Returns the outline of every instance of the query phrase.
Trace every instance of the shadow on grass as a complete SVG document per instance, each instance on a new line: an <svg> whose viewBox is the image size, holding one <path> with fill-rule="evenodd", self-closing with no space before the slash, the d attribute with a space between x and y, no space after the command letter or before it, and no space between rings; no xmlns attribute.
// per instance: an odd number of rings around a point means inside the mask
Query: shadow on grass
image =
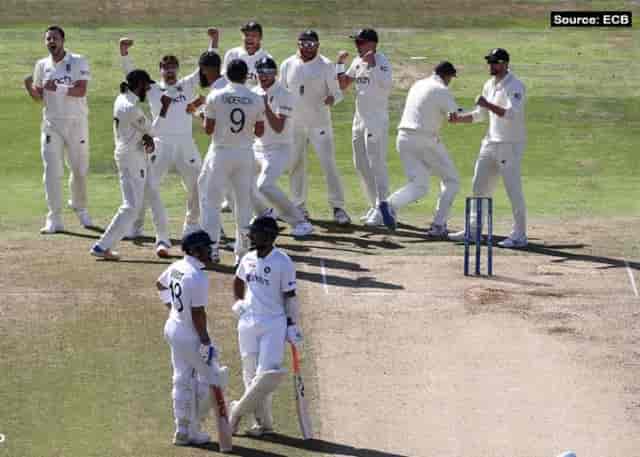
<svg viewBox="0 0 640 457"><path fill-rule="evenodd" d="M404 455L363 448L358 448L343 444L323 440L315 439L305 440L280 434L262 436L261 439L246 437L258 441L264 441L313 452L321 453L327 455L335 455L355 457L407 457Z"/></svg>

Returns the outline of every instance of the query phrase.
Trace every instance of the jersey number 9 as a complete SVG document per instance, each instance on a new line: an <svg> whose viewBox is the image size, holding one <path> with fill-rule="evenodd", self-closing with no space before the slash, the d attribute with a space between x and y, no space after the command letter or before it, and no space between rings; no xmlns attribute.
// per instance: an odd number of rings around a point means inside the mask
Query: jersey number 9
<svg viewBox="0 0 640 457"><path fill-rule="evenodd" d="M245 114L242 109L238 108L234 108L230 113L230 120L232 124L230 128L231 132L235 134L241 132L244 127L245 123Z"/></svg>

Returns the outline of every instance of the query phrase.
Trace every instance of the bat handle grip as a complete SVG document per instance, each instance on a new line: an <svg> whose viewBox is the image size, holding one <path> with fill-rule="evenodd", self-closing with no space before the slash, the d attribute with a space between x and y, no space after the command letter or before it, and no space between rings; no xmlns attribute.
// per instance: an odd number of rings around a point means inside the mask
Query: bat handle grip
<svg viewBox="0 0 640 457"><path fill-rule="evenodd" d="M299 355L297 350L294 344L291 344L292 359L293 367L294 372L297 373L300 371L300 364Z"/></svg>

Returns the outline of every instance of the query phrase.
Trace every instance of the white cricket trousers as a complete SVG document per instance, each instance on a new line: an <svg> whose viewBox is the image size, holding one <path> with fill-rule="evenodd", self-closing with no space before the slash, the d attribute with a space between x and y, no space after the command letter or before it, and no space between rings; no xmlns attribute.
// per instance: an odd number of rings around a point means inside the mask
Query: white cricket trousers
<svg viewBox="0 0 640 457"><path fill-rule="evenodd" d="M62 192L62 180L64 176L64 168L63 163L66 157L66 164L70 172L69 176L70 200L71 207L77 210L87 209L87 176L89 168L89 131L87 118L73 118L71 119L63 119L43 120L41 127L41 155L44 168L43 179L48 210L47 219L58 224L62 222L63 199ZM64 153L65 149L67 153L65 158Z"/></svg>
<svg viewBox="0 0 640 457"><path fill-rule="evenodd" d="M198 181L198 189L200 197L200 209L203 229L208 233L217 249L219 241L221 223L220 218L220 209L226 189L232 188L234 208L233 214L236 222L235 245L236 264L249 249L248 227L251 219L251 183L254 178L254 156L251 148L237 148L211 145L207 154Z"/></svg>
<svg viewBox="0 0 640 457"><path fill-rule="evenodd" d="M139 212L143 202L145 185L148 178L148 158L145 157L145 153L139 150L131 150L117 155L115 160L119 171L120 184L123 202L107 228L98 242L99 246L105 249L110 249L122 239L126 233L130 230L135 219ZM154 225L158 223L154 218Z"/></svg>
<svg viewBox="0 0 640 457"><path fill-rule="evenodd" d="M151 210L155 215L160 224L157 230L157 241L169 242L168 217L160 196L160 191L162 180L173 167L182 178L182 183L187 195L185 220L184 225L194 225L199 223L200 217L199 199L197 185L197 181L202 165L202 160L192 135L188 135L168 135L154 138L155 151L150 158L149 177L145 190L145 197L143 206L134 224L135 229L141 231L144 224L145 214L147 206L151 205Z"/></svg>
<svg viewBox="0 0 640 457"><path fill-rule="evenodd" d="M387 164L388 121L382 122L376 125L371 123L367 124L354 120L352 132L352 145L354 166L360 176L362 185L371 207L376 208L379 203L388 197L389 190Z"/></svg>
<svg viewBox="0 0 640 457"><path fill-rule="evenodd" d="M254 145L254 156L259 168L259 173L257 179L252 180L251 197L254 213L260 216L268 207L273 207L278 211L278 216L290 225L294 226L305 221L302 211L297 207L293 203L277 184L279 178L290 165L292 153L292 144L272 144L265 147Z"/></svg>
<svg viewBox="0 0 640 457"><path fill-rule="evenodd" d="M526 206L523 192L521 174L521 163L526 143L512 143L494 142L483 140L475 167L472 183L472 190L473 196L484 197L491 197L496 188L498 176L502 176L506 192L511 203L514 222L510 237L515 238L522 238L526 236ZM474 208L471 214L471 224L475 226L476 220L476 213Z"/></svg>
<svg viewBox="0 0 640 457"><path fill-rule="evenodd" d="M291 198L292 202L298 207L305 206L308 196L307 149L310 142L313 146L320 161L326 180L329 206L333 208L344 208L344 191L337 168L333 130L331 126L320 128L309 128L294 124L294 145L291 165L289 171Z"/></svg>
<svg viewBox="0 0 640 457"><path fill-rule="evenodd" d="M433 225L442 225L446 224L452 204L460 186L460 180L456 169L444 145L438 137L403 129L398 130L396 146L403 164L408 183L390 196L388 200L394 209L398 210L424 196L429 191L430 177L432 173L441 178L440 192L433 221Z"/></svg>

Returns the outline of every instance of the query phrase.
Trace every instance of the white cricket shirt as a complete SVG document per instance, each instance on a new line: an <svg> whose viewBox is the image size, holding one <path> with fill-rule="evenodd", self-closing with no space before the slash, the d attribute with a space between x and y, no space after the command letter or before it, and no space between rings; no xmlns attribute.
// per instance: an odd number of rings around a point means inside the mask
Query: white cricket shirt
<svg viewBox="0 0 640 457"><path fill-rule="evenodd" d="M412 130L418 132L428 135L438 136L443 122L447 117L449 112L458 112L458 107L449 89L438 75L432 74L430 77L419 80L413 84L408 93L400 123L398 127L400 129Z"/></svg>
<svg viewBox="0 0 640 457"><path fill-rule="evenodd" d="M137 151L144 154L142 139L144 133L154 137L158 126L163 127L162 118L158 117L153 123L147 118L142 110L138 105L139 99L132 91L119 94L114 103L113 114L113 126L115 142L115 154L117 158L120 155Z"/></svg>
<svg viewBox="0 0 640 457"><path fill-rule="evenodd" d="M199 83L199 71L198 70L179 80L173 85L168 85L163 81L151 85L151 89L147 93L147 97L151 113L154 119L158 117L162 107L161 100L162 95L169 95L172 99L172 103L166 117L166 122L162 129L157 132L160 139L166 136L192 136L192 131L193 119L192 115L186 112L186 107L196 96ZM134 63L130 56L121 56L122 68L126 74L135 69Z"/></svg>
<svg viewBox="0 0 640 457"><path fill-rule="evenodd" d="M265 148L273 144L293 144L293 131L292 124L293 106L294 100L292 94L288 91L276 80L273 85L266 90L267 100L270 107L274 114L279 115L286 116L286 120L282 132L279 133L273 130L266 116L264 120L265 126L265 131L263 136L256 139L256 144L260 147ZM266 91L261 86L257 86L252 90L262 99Z"/></svg>
<svg viewBox="0 0 640 457"><path fill-rule="evenodd" d="M244 85L230 82L221 89L212 91L207 97L207 105L205 109L205 117L216 121L212 140L215 147L231 147L243 149L251 149L255 138L254 129L256 122L263 120L263 108L264 104L261 98Z"/></svg>
<svg viewBox="0 0 640 457"><path fill-rule="evenodd" d="M158 278L158 282L169 289L171 293L171 308L167 323L173 324L176 331L186 336L199 337L193 324L191 308L206 307L208 303L208 275L203 271L204 265L194 257L185 254L184 258L171 264Z"/></svg>
<svg viewBox="0 0 640 457"><path fill-rule="evenodd" d="M245 295L244 300L247 304L247 311L258 317L262 316L269 317L281 316L285 314L284 303L284 293L296 290L296 273L294 264L287 254L275 247L265 258L258 257L256 250L251 251L243 257L236 271L236 277L245 282Z"/></svg>
<svg viewBox="0 0 640 457"><path fill-rule="evenodd" d="M63 59L56 64L51 56L46 57L37 61L34 71L34 86L42 89L47 81L53 80L59 85L71 88L76 81L84 80L89 81L91 77L88 61L83 56L66 51ZM43 117L48 120L82 118L88 116L88 107L86 97L75 97L58 93L54 91L44 90L43 95L44 104Z"/></svg>
<svg viewBox="0 0 640 457"><path fill-rule="evenodd" d="M472 112L474 122L485 120L488 112L489 116L489 127L485 137L485 141L497 142L520 143L526 141L525 111L526 90L524 84L510 72L502 80L496 83L495 78L491 78L484 84L482 95L491 103L506 109L505 115L501 117L484 108L478 107Z"/></svg>
<svg viewBox="0 0 640 457"><path fill-rule="evenodd" d="M295 111L294 122L305 127L316 128L331 127L331 114L330 107L324 104L325 98L332 95L335 99L334 104L339 102L343 97L338 85L335 66L329 59L319 54L310 61L304 62L297 53L285 60L280 67L280 83L293 94L295 102L294 107Z"/></svg>
<svg viewBox="0 0 640 457"><path fill-rule="evenodd" d="M248 75L246 83L250 88L259 84L255 67L257 61L264 57L273 58L268 52L261 48L257 50L254 54L249 54L243 46L230 49L224 54L223 64L221 72L226 75L226 69L230 61L236 59L241 59L248 65Z"/></svg>
<svg viewBox="0 0 640 457"><path fill-rule="evenodd" d="M354 122L375 123L388 122L388 101L392 88L392 71L390 63L386 57L381 53L375 53L375 59L376 65L370 68L366 62L359 56L355 58L346 73L346 75L353 79L353 83L355 87L356 107Z"/></svg>

